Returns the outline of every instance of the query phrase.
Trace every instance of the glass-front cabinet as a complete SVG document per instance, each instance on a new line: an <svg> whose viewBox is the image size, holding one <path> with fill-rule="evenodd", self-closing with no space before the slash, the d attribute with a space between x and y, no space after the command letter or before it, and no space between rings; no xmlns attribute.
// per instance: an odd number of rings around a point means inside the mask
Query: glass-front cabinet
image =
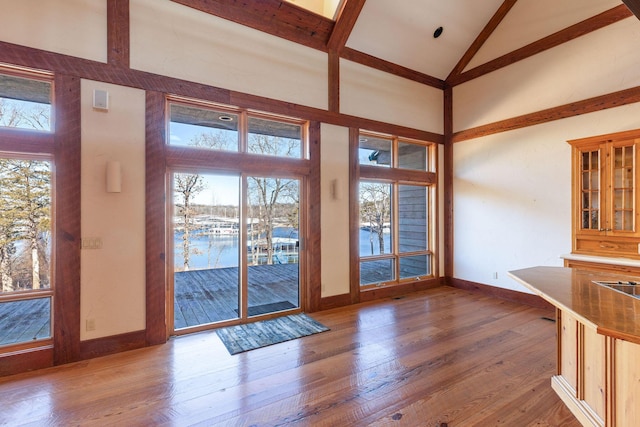
<svg viewBox="0 0 640 427"><path fill-rule="evenodd" d="M573 148L573 252L580 254L640 258L640 231L637 187L638 177L638 162L640 138L640 130L569 141Z"/></svg>

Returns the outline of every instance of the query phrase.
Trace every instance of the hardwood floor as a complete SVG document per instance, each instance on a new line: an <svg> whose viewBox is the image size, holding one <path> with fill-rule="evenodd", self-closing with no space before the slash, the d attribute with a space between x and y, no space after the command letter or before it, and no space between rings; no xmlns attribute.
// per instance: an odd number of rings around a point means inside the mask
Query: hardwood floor
<svg viewBox="0 0 640 427"><path fill-rule="evenodd" d="M93 425L146 426L150 425L297 426L519 426L580 426L551 389L549 380L555 369L555 324L543 318L548 312L447 287L441 287L413 295L311 314L315 319L330 327L330 331L230 357L214 331L177 337L166 344L0 379L0 425L66 426L71 425Z"/></svg>

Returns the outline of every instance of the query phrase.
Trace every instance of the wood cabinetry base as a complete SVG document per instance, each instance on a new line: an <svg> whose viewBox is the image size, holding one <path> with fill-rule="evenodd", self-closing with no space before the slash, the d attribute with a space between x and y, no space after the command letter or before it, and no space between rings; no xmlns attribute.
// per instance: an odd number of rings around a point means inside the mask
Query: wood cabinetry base
<svg viewBox="0 0 640 427"><path fill-rule="evenodd" d="M588 406L575 397L575 391L566 381L562 376L557 375L551 378L551 384L552 388L583 426L604 427L604 423Z"/></svg>

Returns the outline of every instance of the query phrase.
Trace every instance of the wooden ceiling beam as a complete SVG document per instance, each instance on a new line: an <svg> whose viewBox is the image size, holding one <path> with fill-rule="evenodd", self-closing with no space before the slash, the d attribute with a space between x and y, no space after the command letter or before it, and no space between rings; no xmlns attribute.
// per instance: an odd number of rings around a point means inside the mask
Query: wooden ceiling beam
<svg viewBox="0 0 640 427"><path fill-rule="evenodd" d="M487 24L455 66L447 78L448 80L462 72L482 46L506 16L518 0L505 0Z"/></svg>
<svg viewBox="0 0 640 427"><path fill-rule="evenodd" d="M640 19L640 0L622 0L624 4L628 7L630 11L632 11L635 16L639 19Z"/></svg>
<svg viewBox="0 0 640 427"><path fill-rule="evenodd" d="M128 68L130 64L130 11L129 0L107 0L107 59L110 64L123 67Z"/></svg>
<svg viewBox="0 0 640 427"><path fill-rule="evenodd" d="M460 131L454 133L452 139L454 143L499 133L528 127L544 123L599 111L640 102L640 86L631 88L599 96L519 116Z"/></svg>
<svg viewBox="0 0 640 427"><path fill-rule="evenodd" d="M329 49L339 52L343 49L355 25L366 0L343 0L341 7L337 15L336 22L327 45Z"/></svg>
<svg viewBox="0 0 640 427"><path fill-rule="evenodd" d="M440 89L444 89L446 83L442 80L390 62L381 59L353 49L345 47L342 52L341 57L348 60L388 73L392 74L430 86Z"/></svg>
<svg viewBox="0 0 640 427"><path fill-rule="evenodd" d="M625 19L633 15L629 9L624 5L620 5L546 37L495 59L458 75L448 79L447 83L453 86L461 84L502 68L562 44L584 35Z"/></svg>
<svg viewBox="0 0 640 427"><path fill-rule="evenodd" d="M250 27L269 34L274 35L305 46L327 52L327 43L335 25L334 21L285 1L279 0L172 0L173 2Z"/></svg>

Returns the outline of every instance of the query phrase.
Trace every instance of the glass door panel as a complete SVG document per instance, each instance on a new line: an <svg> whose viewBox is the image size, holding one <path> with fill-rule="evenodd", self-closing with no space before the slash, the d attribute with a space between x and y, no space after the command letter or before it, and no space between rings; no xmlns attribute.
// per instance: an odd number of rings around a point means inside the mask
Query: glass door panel
<svg viewBox="0 0 640 427"><path fill-rule="evenodd" d="M51 161L1 156L0 161L0 346L19 344L29 345L52 337L53 284L52 279L52 167Z"/></svg>
<svg viewBox="0 0 640 427"><path fill-rule="evenodd" d="M240 278L239 274L240 260L240 180L238 176L231 176L207 174L174 173L173 178L173 240L174 252L173 256L174 276L174 330L194 327L239 318L240 296Z"/></svg>
<svg viewBox="0 0 640 427"><path fill-rule="evenodd" d="M299 229L300 219L300 181L295 179L249 176L247 180L246 205L247 228L246 237L247 275L247 317L283 311L300 307Z"/></svg>

